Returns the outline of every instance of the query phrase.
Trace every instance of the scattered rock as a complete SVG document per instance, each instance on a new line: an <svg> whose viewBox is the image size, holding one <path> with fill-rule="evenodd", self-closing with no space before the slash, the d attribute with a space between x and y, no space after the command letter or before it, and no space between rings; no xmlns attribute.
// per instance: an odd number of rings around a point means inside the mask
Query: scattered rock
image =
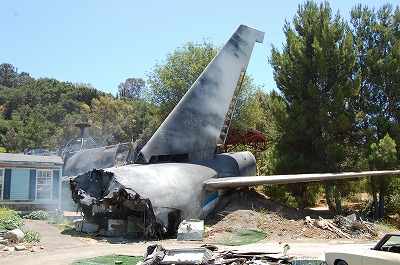
<svg viewBox="0 0 400 265"><path fill-rule="evenodd" d="M15 251L14 247L8 247L3 251L8 251L12 252Z"/></svg>
<svg viewBox="0 0 400 265"><path fill-rule="evenodd" d="M21 251L26 250L26 247L22 244L18 244L20 245L17 245L14 247L15 251Z"/></svg>
<svg viewBox="0 0 400 265"><path fill-rule="evenodd" d="M19 229L16 229L9 231L5 234L4 239L7 239L10 245L11 244L16 244L20 243L24 241L24 233Z"/></svg>

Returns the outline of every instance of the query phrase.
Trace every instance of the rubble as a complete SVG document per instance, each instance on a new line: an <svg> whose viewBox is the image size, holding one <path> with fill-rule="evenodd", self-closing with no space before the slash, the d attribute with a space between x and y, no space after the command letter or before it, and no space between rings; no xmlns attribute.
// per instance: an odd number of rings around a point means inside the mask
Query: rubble
<svg viewBox="0 0 400 265"><path fill-rule="evenodd" d="M199 265L203 264L214 265L225 265L223 264L240 265L257 264L262 265L285 264L321 264L322 260L310 259L304 260L287 254L287 252L291 247L287 244L283 246L283 253L273 252L256 252L248 251L226 250L228 249L218 250L217 246L209 245L203 245L199 248L175 249L166 249L161 245L156 244L148 247L143 261L138 263L138 265L167 265L178 264Z"/></svg>
<svg viewBox="0 0 400 265"><path fill-rule="evenodd" d="M305 223L322 229L326 229L335 233L340 237L344 237L348 239L352 239L355 236L362 234L368 234L372 237L376 237L378 234L375 230L372 223L367 222L363 221L363 219L359 216L354 213L347 216L336 216L332 221L325 219L320 216L318 220L312 219L307 215L305 219Z"/></svg>
<svg viewBox="0 0 400 265"><path fill-rule="evenodd" d="M166 249L161 245L156 244L148 247L143 260L139 265L178 264L190 264L194 265L205 264L215 265L230 264L240 265L241 264L291 264L290 261L293 257L277 253L257 252L243 252L228 250L219 251L217 247L213 246L205 245L201 248L175 249Z"/></svg>
<svg viewBox="0 0 400 265"><path fill-rule="evenodd" d="M0 231L0 251L9 252L30 250L31 252L35 252L37 247L25 241L24 237L24 233L22 230L18 229L14 229L9 231L5 230L4 231Z"/></svg>

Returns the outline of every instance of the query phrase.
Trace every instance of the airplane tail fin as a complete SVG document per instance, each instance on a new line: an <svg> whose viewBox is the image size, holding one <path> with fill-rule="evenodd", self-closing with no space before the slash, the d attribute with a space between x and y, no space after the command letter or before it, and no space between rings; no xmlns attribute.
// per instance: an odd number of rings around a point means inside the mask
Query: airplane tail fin
<svg viewBox="0 0 400 265"><path fill-rule="evenodd" d="M222 129L229 106L238 83L244 72L247 68L249 61L255 42L263 43L264 33L255 29L241 24L231 37L175 107L144 147L140 151L137 161L143 163L147 163L174 156L184 158L190 161L210 159L213 157L214 151Z"/></svg>

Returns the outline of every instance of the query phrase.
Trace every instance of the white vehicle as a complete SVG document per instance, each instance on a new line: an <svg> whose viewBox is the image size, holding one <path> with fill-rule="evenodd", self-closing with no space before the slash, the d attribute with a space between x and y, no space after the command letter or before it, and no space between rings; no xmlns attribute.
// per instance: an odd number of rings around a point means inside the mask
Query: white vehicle
<svg viewBox="0 0 400 265"><path fill-rule="evenodd" d="M384 236L373 248L369 249L350 249L342 251L333 251L325 253L325 258L326 264L331 265L389 265L400 264L400 233L389 233Z"/></svg>

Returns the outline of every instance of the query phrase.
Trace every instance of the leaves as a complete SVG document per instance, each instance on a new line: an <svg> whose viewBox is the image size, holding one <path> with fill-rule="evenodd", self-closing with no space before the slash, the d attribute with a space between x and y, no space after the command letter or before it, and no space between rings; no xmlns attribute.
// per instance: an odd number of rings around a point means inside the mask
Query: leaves
<svg viewBox="0 0 400 265"><path fill-rule="evenodd" d="M147 91L146 96L147 100L158 107L159 109L160 120L164 120L202 72L217 53L217 48L214 47L212 43L205 40L201 43L192 43L190 42L178 48L172 53L168 53L166 60L161 63L157 63L153 69L148 75L148 80L149 88Z"/></svg>

